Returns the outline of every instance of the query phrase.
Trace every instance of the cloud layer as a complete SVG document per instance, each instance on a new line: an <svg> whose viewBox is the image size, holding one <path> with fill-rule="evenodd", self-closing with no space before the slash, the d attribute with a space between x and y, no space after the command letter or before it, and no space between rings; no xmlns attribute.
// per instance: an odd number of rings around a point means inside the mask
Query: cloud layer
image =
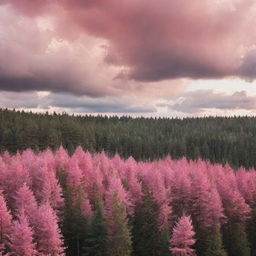
<svg viewBox="0 0 256 256"><path fill-rule="evenodd" d="M121 1L115 0L1 0L0 5L0 90L12 92L39 91L46 91L55 96L43 98L48 105L55 105L63 108L70 102L70 108L85 109L101 112L105 109L127 113L155 111L155 102L161 102L182 92L190 80L205 79L228 79L235 77L252 81L256 78L256 33L255 28L256 4L255 0L214 0L210 1L200 0L125 0ZM228 109L235 104L242 109L255 109L251 102L254 96L247 96L240 92L230 95L224 93L220 95L212 91L197 91L190 93L184 93L184 101L173 106L172 110L196 113L206 108ZM195 100L201 98L200 104ZM203 97L209 99L205 103Z"/></svg>

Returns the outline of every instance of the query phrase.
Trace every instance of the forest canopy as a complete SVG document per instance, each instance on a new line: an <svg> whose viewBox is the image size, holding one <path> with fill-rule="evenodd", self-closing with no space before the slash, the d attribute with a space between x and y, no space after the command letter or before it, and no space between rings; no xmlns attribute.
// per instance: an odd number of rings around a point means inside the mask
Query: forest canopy
<svg viewBox="0 0 256 256"><path fill-rule="evenodd" d="M37 114L20 111L0 109L0 152L8 151L14 153L30 148L38 152L50 148L54 151L62 145L69 153L73 153L76 147L80 146L85 150L92 152L102 152L103 150L111 156L117 153L124 158L132 156L137 160L153 160L160 159L168 155L175 159L178 159L184 156L193 160L200 158L209 160L213 163L228 163L235 168L241 166L248 168L256 167L256 117L219 117L187 118L183 119L175 118L143 118L145 117L134 118L127 116L120 117L116 116L69 115L65 113L59 114L55 113L51 114L47 113Z"/></svg>

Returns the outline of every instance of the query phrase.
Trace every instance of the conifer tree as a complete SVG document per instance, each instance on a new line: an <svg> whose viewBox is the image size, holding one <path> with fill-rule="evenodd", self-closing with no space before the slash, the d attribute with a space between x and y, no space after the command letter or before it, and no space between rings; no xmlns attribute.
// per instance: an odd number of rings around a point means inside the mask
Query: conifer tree
<svg viewBox="0 0 256 256"><path fill-rule="evenodd" d="M158 223L158 208L157 204L154 199L152 193L144 183L143 185L143 192L142 201L136 207L134 216L132 220L133 227L132 231L134 255L147 256L153 256L158 255L160 256L159 252L160 244L160 235ZM169 246L167 244L167 249L168 251Z"/></svg>
<svg viewBox="0 0 256 256"><path fill-rule="evenodd" d="M95 207L94 213L88 229L88 234L86 238L85 239L83 251L82 255L87 256L107 256L107 231L106 220L104 215L103 208L101 200L97 200Z"/></svg>
<svg viewBox="0 0 256 256"><path fill-rule="evenodd" d="M220 197L214 185L210 181L206 174L200 169L196 169L192 168L192 198L191 200L192 204L191 211L193 220L195 224L196 237L197 241L196 246L197 254L200 256L204 256L210 247L211 255L214 256L225 256L226 254L223 248L223 244L221 235L220 230L220 225L223 219L224 219L223 210Z"/></svg>
<svg viewBox="0 0 256 256"><path fill-rule="evenodd" d="M236 256L238 252L240 256L250 256L250 249L248 240L247 235L245 231L245 223L248 219L251 210L248 204L246 204L245 200L238 189L235 175L233 171L229 166L225 166L223 169L216 173L217 187L222 199L224 209L226 216L229 218L223 227L223 235L225 247L229 255L230 256Z"/></svg>
<svg viewBox="0 0 256 256"><path fill-rule="evenodd" d="M34 226L35 224L35 220L37 212L37 203L36 201L33 193L26 184L22 184L24 185L16 192L15 201L15 208L14 212L16 216L16 217L23 213L24 213L28 220L30 224L30 225Z"/></svg>
<svg viewBox="0 0 256 256"><path fill-rule="evenodd" d="M63 225L63 231L65 239L65 243L68 248L70 255L80 255L83 247L85 246L84 244L88 231L88 223L92 213L90 202L84 190L83 183L83 175L82 171L79 166L79 160L77 155L73 155L68 163L66 170L67 175L65 183L65 189L64 193L65 201L64 220Z"/></svg>
<svg viewBox="0 0 256 256"><path fill-rule="evenodd" d="M23 214L19 215L17 220L13 221L11 232L9 238L9 246L11 254L9 255L22 256L33 256L37 255L37 253L35 249L35 245L33 242L33 234L32 229L29 225L29 223L26 217L23 212Z"/></svg>
<svg viewBox="0 0 256 256"><path fill-rule="evenodd" d="M247 224L248 238L250 242L251 248L251 256L256 256L256 193L253 198L254 202L252 205L252 213L251 218L248 222Z"/></svg>
<svg viewBox="0 0 256 256"><path fill-rule="evenodd" d="M64 255L64 251L62 237L60 230L58 226L57 217L54 211L48 203L44 204L42 204L38 209L36 216L36 222L34 228L35 236L35 240L37 244L37 249L40 254L45 255L57 256Z"/></svg>
<svg viewBox="0 0 256 256"><path fill-rule="evenodd" d="M192 247L195 243L195 239L193 238L195 234L190 217L188 216L183 215L176 223L176 224L173 230L172 237L170 242L171 244L170 251L172 252L173 256L190 256L194 255L194 250Z"/></svg>
<svg viewBox="0 0 256 256"><path fill-rule="evenodd" d="M10 233L11 229L11 221L12 217L7 208L5 200L2 194L0 194L0 253L3 253L8 243L8 237Z"/></svg>
<svg viewBox="0 0 256 256"><path fill-rule="evenodd" d="M107 241L108 255L130 256L132 251L132 245L130 228L129 228L126 210L125 206L122 203L120 199L117 191L112 194L112 195L108 194L106 209L107 226L108 234Z"/></svg>

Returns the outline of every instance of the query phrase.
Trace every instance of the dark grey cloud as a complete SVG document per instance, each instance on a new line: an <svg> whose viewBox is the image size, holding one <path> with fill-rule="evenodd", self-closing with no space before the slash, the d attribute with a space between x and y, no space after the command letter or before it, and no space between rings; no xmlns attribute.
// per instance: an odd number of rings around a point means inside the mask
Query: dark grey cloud
<svg viewBox="0 0 256 256"><path fill-rule="evenodd" d="M72 95L64 94L51 94L48 96L43 98L44 102L40 105L43 107L52 106L60 108L66 108L71 109L74 111L84 112L107 113L150 113L157 112L155 108L151 106L137 105L130 101L123 98L104 97L95 99L87 97L77 97Z"/></svg>
<svg viewBox="0 0 256 256"><path fill-rule="evenodd" d="M156 112L155 107L150 105L143 105L135 104L131 101L127 99L121 98L106 97L98 98L93 98L85 96L78 96L67 94L57 93L50 93L49 95L45 95L41 93L33 92L12 92L0 91L0 107L14 108L35 109L50 110L48 109L65 110L75 113L114 113L139 114L152 113Z"/></svg>
<svg viewBox="0 0 256 256"><path fill-rule="evenodd" d="M186 113L190 113L194 114L201 113L208 109L231 110L256 110L256 96L248 96L245 91L236 92L231 95L224 93L219 92L215 92L211 90L198 90L196 91L188 92L181 95L177 103L171 104L166 105L172 110Z"/></svg>
<svg viewBox="0 0 256 256"><path fill-rule="evenodd" d="M22 93L12 92L0 91L0 108L30 108L28 109L37 108L38 106L38 95L34 92L30 92Z"/></svg>

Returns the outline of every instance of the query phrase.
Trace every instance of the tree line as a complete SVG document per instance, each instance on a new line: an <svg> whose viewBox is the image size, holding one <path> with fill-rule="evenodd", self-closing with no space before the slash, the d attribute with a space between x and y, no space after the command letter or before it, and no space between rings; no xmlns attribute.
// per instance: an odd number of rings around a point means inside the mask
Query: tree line
<svg viewBox="0 0 256 256"><path fill-rule="evenodd" d="M184 156L192 160L200 158L209 160L213 163L229 163L235 168L242 166L247 168L256 167L256 118L247 116L241 117L221 117L187 118L183 119L175 118L146 118L142 117L136 118L125 116L120 117L114 116L109 117L105 116L80 115L76 116L64 113L60 114L55 113L51 114L47 113L37 114L20 111L0 109L0 152L7 150L12 153L30 148L38 152L50 148L54 151L62 145L71 155L77 146L81 146L85 150L92 152L100 152L104 150L111 156L117 153L124 158L132 156L137 160L151 160L160 159L168 155L175 159L178 159Z"/></svg>

